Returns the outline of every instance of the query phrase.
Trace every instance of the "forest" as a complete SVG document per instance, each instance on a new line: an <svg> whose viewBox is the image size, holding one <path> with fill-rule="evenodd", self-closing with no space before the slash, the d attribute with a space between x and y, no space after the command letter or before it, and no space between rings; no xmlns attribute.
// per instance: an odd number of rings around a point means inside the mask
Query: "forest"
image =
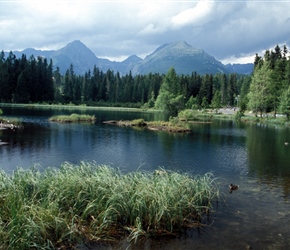
<svg viewBox="0 0 290 250"><path fill-rule="evenodd" d="M157 73L153 74L132 76L131 72L125 75L109 70L105 72L95 67L92 71L88 70L84 75L76 75L72 64L63 76L58 68L54 69L52 61L45 58L32 56L27 59L25 55L18 59L11 51L6 59L3 50L0 55L0 102L13 103L31 103L68 104L94 106L119 106L130 107L154 108L162 109L174 116L182 109L195 109L216 108L228 106L241 106L261 115L266 112L281 113L286 114L289 118L290 110L290 64L287 48L285 44L282 51L278 45L271 51L267 50L263 57L256 54L252 75L240 75L233 73L229 74L219 73L214 75L210 74L200 75L193 71L191 75L177 75L173 67L166 75Z"/></svg>

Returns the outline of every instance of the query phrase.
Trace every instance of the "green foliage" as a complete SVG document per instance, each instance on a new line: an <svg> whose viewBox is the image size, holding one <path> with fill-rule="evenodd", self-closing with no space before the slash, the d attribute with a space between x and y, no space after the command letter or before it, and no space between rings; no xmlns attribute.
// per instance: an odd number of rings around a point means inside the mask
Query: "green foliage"
<svg viewBox="0 0 290 250"><path fill-rule="evenodd" d="M289 120L290 116L290 85L287 90L283 91L283 92L280 97L280 104L279 109L282 114L286 115L287 120Z"/></svg>
<svg viewBox="0 0 290 250"><path fill-rule="evenodd" d="M191 96L187 102L185 106L186 109L198 109L199 107L198 102L196 97Z"/></svg>
<svg viewBox="0 0 290 250"><path fill-rule="evenodd" d="M53 116L50 118L49 119L50 121L63 122L93 122L97 119L96 118L95 116L86 115L82 115L73 113L74 114L68 115L59 115Z"/></svg>
<svg viewBox="0 0 290 250"><path fill-rule="evenodd" d="M146 108L153 108L155 103L155 95L153 90L151 93L151 98L147 101L149 102L145 103L143 107Z"/></svg>
<svg viewBox="0 0 290 250"><path fill-rule="evenodd" d="M240 112L244 113L245 112L247 108L247 104L248 102L247 97L243 97L245 98L240 99L239 104L239 108Z"/></svg>
<svg viewBox="0 0 290 250"><path fill-rule="evenodd" d="M260 112L261 117L264 111L265 112L273 111L276 117L277 107L284 112L286 112L285 105L285 97L282 98L283 92L288 88L290 83L288 78L289 74L289 58L288 61L286 56L288 52L286 46L284 46L283 52L277 44L274 51L267 50L264 55L264 59L256 54L254 71L252 77L252 81L250 86L250 90L248 96L249 100L248 107L256 112ZM279 103L282 101L283 103Z"/></svg>
<svg viewBox="0 0 290 250"><path fill-rule="evenodd" d="M198 116L198 112L197 110L189 109L185 109L183 110L178 113L178 118L181 120L186 120L184 121L193 120Z"/></svg>
<svg viewBox="0 0 290 250"><path fill-rule="evenodd" d="M250 91L248 96L249 100L249 105L248 103L249 108L253 110L255 113L260 112L261 116L264 111L265 113L270 104L270 94L271 74L271 70L269 67L269 62L264 62L262 66L260 68L256 68L252 77L252 81L250 87Z"/></svg>
<svg viewBox="0 0 290 250"><path fill-rule="evenodd" d="M171 117L170 116L169 121L153 121L147 122L147 127L152 130L164 131L168 132L177 133L185 133L191 132L191 131L188 124L182 121L177 117Z"/></svg>
<svg viewBox="0 0 290 250"><path fill-rule="evenodd" d="M185 98L181 92L180 91L180 82L178 78L174 69L175 68L171 68L168 72L163 81L160 88L159 94L156 100L155 104L155 108L160 109L169 114L175 116L179 113L177 112L181 110L184 108L184 104Z"/></svg>
<svg viewBox="0 0 290 250"><path fill-rule="evenodd" d="M122 76L117 72L110 70L103 72L95 66L91 72L90 70L83 75L76 75L72 64L62 76L58 67L52 72L52 61L48 62L45 58L40 57L36 58L32 57L28 59L24 55L20 58L16 58L12 51L6 59L3 51L0 58L0 102L35 103L50 103L96 106L106 106L144 108L158 107L163 109L171 115L176 115L178 111L184 109L186 102L189 108L199 108L202 103L203 97L206 97L208 105L212 104L213 95L218 89L221 93L221 105L227 105L234 95L231 86L235 86L237 80L242 87L244 76L218 74L214 77L212 74L200 75L193 71L191 75L184 75L178 76L173 68L169 70L167 75L151 74L134 76L130 73ZM155 103L159 95L159 100Z"/></svg>
<svg viewBox="0 0 290 250"><path fill-rule="evenodd" d="M3 113L3 112L0 108L0 115L4 114Z"/></svg>
<svg viewBox="0 0 290 250"><path fill-rule="evenodd" d="M145 121L143 120L145 119L139 118L141 119L136 119L131 122L132 127L133 126L136 126L141 127L146 125Z"/></svg>
<svg viewBox="0 0 290 250"><path fill-rule="evenodd" d="M0 175L0 249L72 249L78 244L84 241L112 240L121 236L126 232L130 240L136 240L142 236L154 236L182 232L185 228L196 227L201 219L203 212L209 210L213 201L220 195L212 175L196 176L167 171L160 169L152 173L140 172L134 172L122 175L119 170L106 166L83 162L77 166L66 163L58 170L48 169L42 173L35 169L27 170L19 169L11 175L7 175L1 170Z"/></svg>
<svg viewBox="0 0 290 250"><path fill-rule="evenodd" d="M52 60L48 63L47 59L40 57L36 58L32 56L28 59L23 54L21 58L17 58L11 51L6 59L2 55L0 62L0 102L14 102L18 103L22 102L26 103L31 102L49 102L53 101L54 97L54 88L52 74Z"/></svg>
<svg viewBox="0 0 290 250"><path fill-rule="evenodd" d="M239 110L236 112L235 118L236 120L241 121L241 119L244 115L244 112L243 112Z"/></svg>
<svg viewBox="0 0 290 250"><path fill-rule="evenodd" d="M202 108L205 109L209 107L209 105L208 101L206 97L203 97L201 105Z"/></svg>
<svg viewBox="0 0 290 250"><path fill-rule="evenodd" d="M221 94L219 90L216 90L213 97L211 105L211 107L217 110L218 109L221 107Z"/></svg>

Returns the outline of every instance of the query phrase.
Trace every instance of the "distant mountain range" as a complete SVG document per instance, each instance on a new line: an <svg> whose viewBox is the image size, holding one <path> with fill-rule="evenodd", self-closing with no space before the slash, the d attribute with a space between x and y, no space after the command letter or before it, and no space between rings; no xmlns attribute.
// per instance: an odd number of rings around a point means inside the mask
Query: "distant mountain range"
<svg viewBox="0 0 290 250"><path fill-rule="evenodd" d="M214 74L219 72L226 73L251 74L253 67L253 63L245 64L229 64L225 65L201 49L194 48L185 42L176 42L162 45L144 59L142 59L135 55L130 56L125 61L119 62L111 61L107 59L99 58L85 45L81 41L77 40L58 50L38 50L31 48L26 49L22 51L13 51L13 54L17 57L21 57L24 53L28 58L32 55L36 57L38 56L42 56L53 61L54 68L59 67L63 75L72 63L75 73L81 75L90 70L92 71L94 66L105 72L109 69L124 75L131 71L133 75L142 74L155 73L166 74L170 67L174 67L177 74L190 74L195 71L199 74ZM9 51L4 53L8 56Z"/></svg>

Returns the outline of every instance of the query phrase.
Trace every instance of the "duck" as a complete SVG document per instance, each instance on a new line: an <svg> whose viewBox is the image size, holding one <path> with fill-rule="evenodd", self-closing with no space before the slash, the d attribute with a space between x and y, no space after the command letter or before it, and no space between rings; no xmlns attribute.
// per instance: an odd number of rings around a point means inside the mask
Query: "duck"
<svg viewBox="0 0 290 250"><path fill-rule="evenodd" d="M283 143L287 146L289 145L289 142L287 142Z"/></svg>
<svg viewBox="0 0 290 250"><path fill-rule="evenodd" d="M231 183L229 186L230 190L230 193L235 190L236 190L240 187L237 185L235 185Z"/></svg>

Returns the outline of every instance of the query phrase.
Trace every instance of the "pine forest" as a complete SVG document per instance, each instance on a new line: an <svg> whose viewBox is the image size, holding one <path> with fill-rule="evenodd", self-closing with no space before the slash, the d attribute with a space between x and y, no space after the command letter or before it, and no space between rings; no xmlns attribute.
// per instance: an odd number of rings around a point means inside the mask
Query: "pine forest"
<svg viewBox="0 0 290 250"><path fill-rule="evenodd" d="M72 64L63 76L58 68L54 69L52 61L42 57L32 57L28 58L24 55L18 59L11 51L6 59L4 52L0 52L0 101L8 103L33 103L68 104L94 106L116 106L144 108L156 108L161 109L173 115L184 109L204 109L209 108L216 109L222 107L239 107L253 111L257 115L262 115L271 112L276 116L276 114L285 114L289 119L290 113L290 61L287 48L284 44L282 50L278 45L272 50L267 50L263 56L255 55L254 68L251 75L226 74L222 73L200 75L193 71L191 75L177 75L174 68L170 68L166 75L158 73L132 76L131 72L125 75L110 70L103 72L95 66L92 72L88 71L83 75L76 75Z"/></svg>

